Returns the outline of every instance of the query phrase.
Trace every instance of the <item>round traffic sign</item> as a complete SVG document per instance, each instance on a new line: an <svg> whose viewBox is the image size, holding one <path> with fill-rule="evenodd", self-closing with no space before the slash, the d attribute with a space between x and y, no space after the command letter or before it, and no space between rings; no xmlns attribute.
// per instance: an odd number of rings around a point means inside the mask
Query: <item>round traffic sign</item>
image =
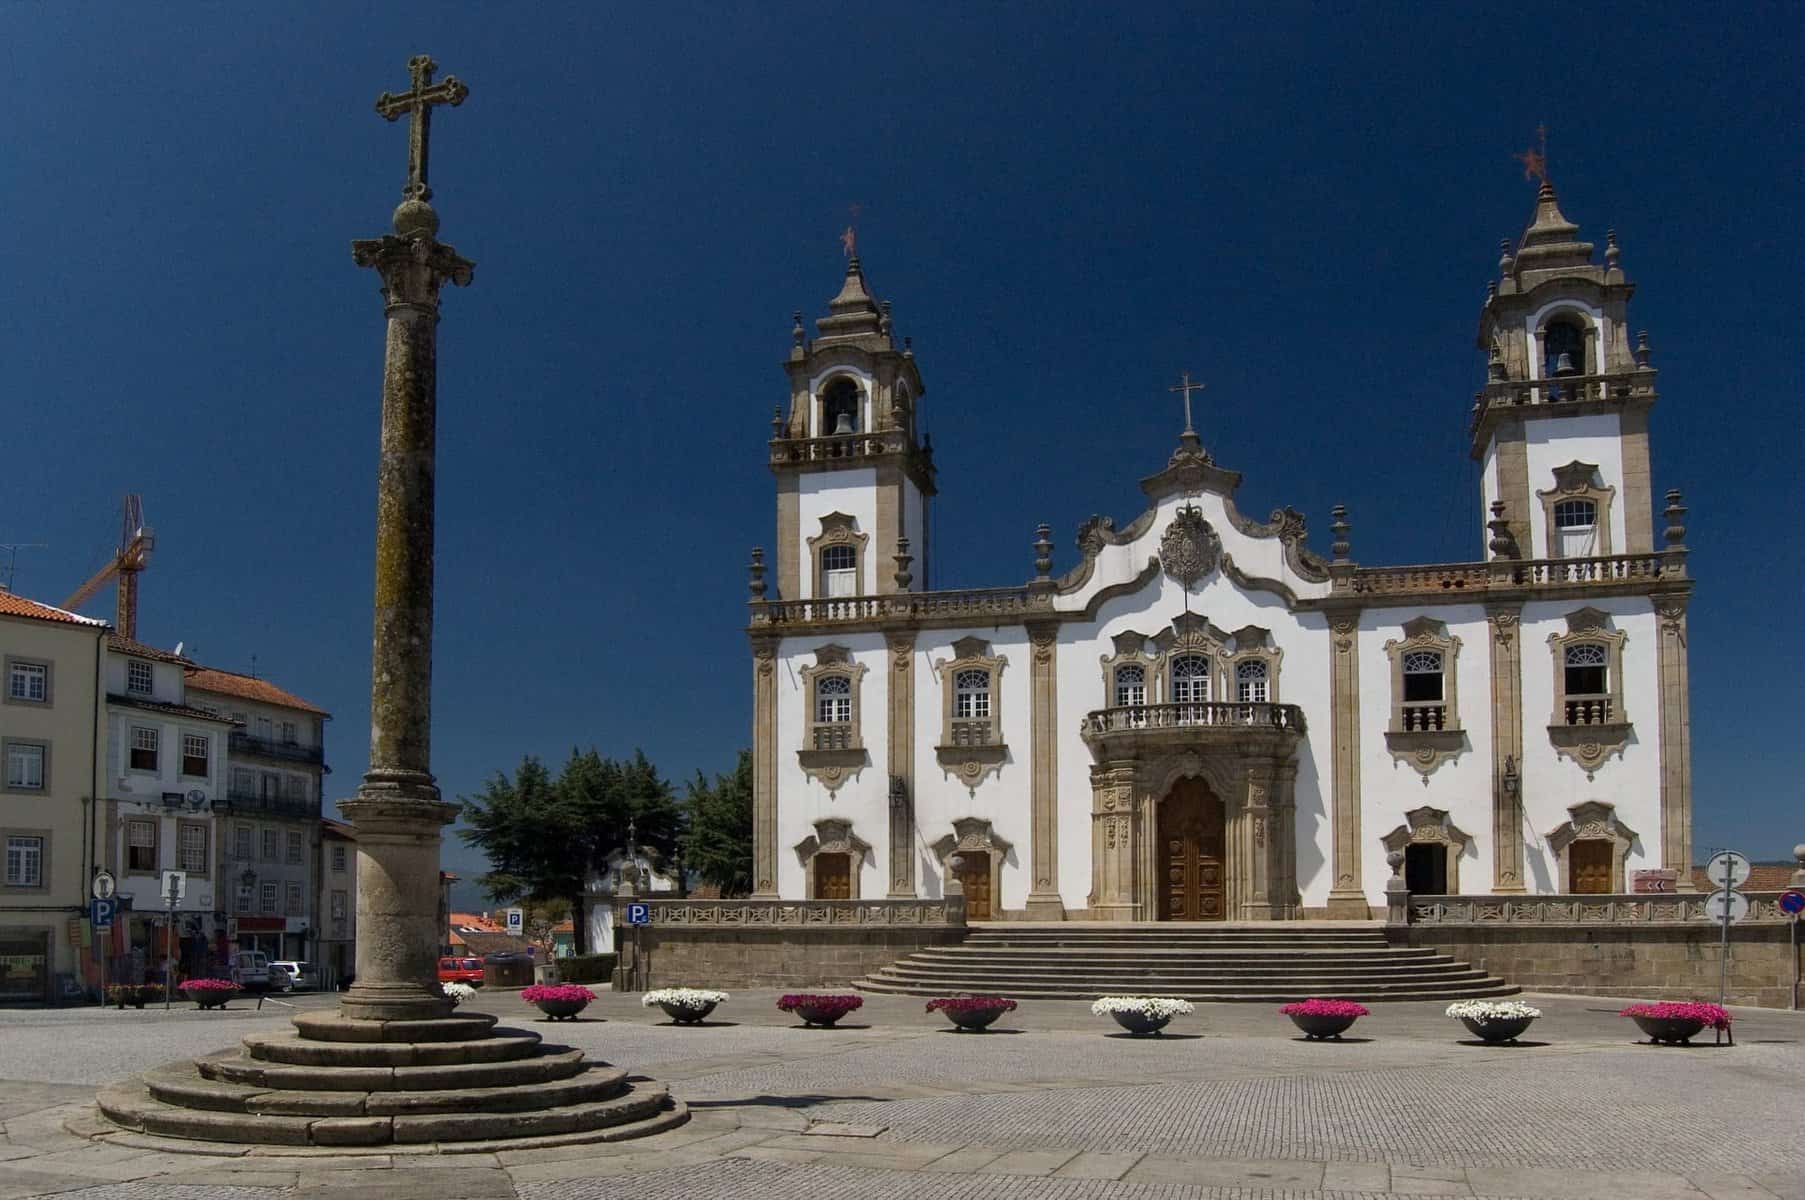
<svg viewBox="0 0 1805 1200"><path fill-rule="evenodd" d="M1705 911L1707 919L1714 923L1723 923L1726 918L1726 907L1728 911L1728 921L1732 923L1738 922L1746 918L1750 910L1750 903L1747 897L1739 892L1721 890L1710 894L1705 903Z"/></svg>
<svg viewBox="0 0 1805 1200"><path fill-rule="evenodd" d="M1706 865L1707 878L1718 888L1736 888L1747 881L1751 873L1750 862L1746 856L1734 851L1724 851L1713 856Z"/></svg>
<svg viewBox="0 0 1805 1200"><path fill-rule="evenodd" d="M1796 916L1805 912L1805 890L1789 889L1780 895L1778 905L1783 913Z"/></svg>
<svg viewBox="0 0 1805 1200"><path fill-rule="evenodd" d="M96 873L93 878L91 888L93 897L98 900L110 900L116 892L116 879L110 872L103 870Z"/></svg>

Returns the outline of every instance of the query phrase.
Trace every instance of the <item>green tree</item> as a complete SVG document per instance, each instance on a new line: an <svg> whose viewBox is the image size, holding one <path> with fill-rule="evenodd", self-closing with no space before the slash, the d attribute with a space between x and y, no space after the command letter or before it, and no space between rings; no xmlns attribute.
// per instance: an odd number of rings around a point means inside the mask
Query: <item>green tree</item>
<svg viewBox="0 0 1805 1200"><path fill-rule="evenodd" d="M530 903L566 902L574 918L577 952L586 952L586 884L597 857L597 826L583 799L567 786L563 775L555 782L537 757L526 756L512 779L498 771L477 796L460 798L466 827L458 835L485 852L491 869L478 880L491 899L499 902L524 901Z"/></svg>
<svg viewBox="0 0 1805 1200"><path fill-rule="evenodd" d="M748 895L753 885L753 772L751 751L742 749L733 773L716 776L712 786L699 771L689 784L686 800L689 823L685 857L687 865L707 882L719 886L724 896Z"/></svg>

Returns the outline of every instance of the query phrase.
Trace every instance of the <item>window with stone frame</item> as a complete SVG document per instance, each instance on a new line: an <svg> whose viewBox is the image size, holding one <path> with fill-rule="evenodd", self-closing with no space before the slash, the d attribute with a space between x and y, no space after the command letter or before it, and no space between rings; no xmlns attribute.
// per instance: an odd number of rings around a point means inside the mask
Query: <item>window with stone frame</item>
<svg viewBox="0 0 1805 1200"><path fill-rule="evenodd" d="M140 659L129 659L127 665L127 691L132 694L149 696L153 691L154 674L151 663Z"/></svg>
<svg viewBox="0 0 1805 1200"><path fill-rule="evenodd" d="M271 881L261 883L259 900L261 915L268 916L279 915L278 911L280 899L278 883Z"/></svg>
<svg viewBox="0 0 1805 1200"><path fill-rule="evenodd" d="M298 729L295 721L285 720L279 723L281 744L292 746L298 744Z"/></svg>
<svg viewBox="0 0 1805 1200"><path fill-rule="evenodd" d="M286 895L285 916L296 917L304 915L304 907L303 886L301 881L291 880L286 883Z"/></svg>
<svg viewBox="0 0 1805 1200"><path fill-rule="evenodd" d="M825 598L843 598L858 594L857 557L855 549L849 545L832 545L824 548L821 553L821 578L820 595Z"/></svg>
<svg viewBox="0 0 1805 1200"><path fill-rule="evenodd" d="M161 870L158 849L159 821L153 819L130 819L126 821L126 871L134 873L155 873Z"/></svg>
<svg viewBox="0 0 1805 1200"><path fill-rule="evenodd" d="M1461 639L1450 634L1444 621L1422 615L1403 624L1403 638L1389 640L1383 645L1391 664L1391 713L1385 737L1388 749L1395 759L1408 762L1426 778L1444 761L1455 757L1467 747L1458 706L1458 668Z"/></svg>
<svg viewBox="0 0 1805 1200"><path fill-rule="evenodd" d="M1613 718L1611 692L1609 684L1609 654L1605 644L1587 641L1567 644L1563 650L1564 719L1567 725L1589 725L1606 723Z"/></svg>
<svg viewBox="0 0 1805 1200"><path fill-rule="evenodd" d="M279 861L279 841L278 830L271 828L264 828L261 834L262 861L271 863Z"/></svg>
<svg viewBox="0 0 1805 1200"><path fill-rule="evenodd" d="M330 894L330 916L336 922L341 922L347 919L348 905L348 892L344 890L333 890Z"/></svg>
<svg viewBox="0 0 1805 1200"><path fill-rule="evenodd" d="M251 825L240 824L234 827L234 857L237 861L247 863L255 861L255 830Z"/></svg>
<svg viewBox="0 0 1805 1200"><path fill-rule="evenodd" d="M186 777L203 778L209 777L210 740L207 735L188 734L184 733L182 739L181 774Z"/></svg>
<svg viewBox="0 0 1805 1200"><path fill-rule="evenodd" d="M348 848L341 844L334 844L331 849L331 868L334 873L345 873L348 866Z"/></svg>
<svg viewBox="0 0 1805 1200"><path fill-rule="evenodd" d="M1244 659L1234 664L1235 698L1237 703L1248 704L1262 704L1269 702L1269 666L1263 659Z"/></svg>
<svg viewBox="0 0 1805 1200"><path fill-rule="evenodd" d="M159 768L160 734L156 728L132 726L130 732L129 767L133 770L157 772Z"/></svg>
<svg viewBox="0 0 1805 1200"><path fill-rule="evenodd" d="M1113 707L1145 706L1147 702L1147 675L1145 666L1137 664L1124 664L1114 668L1114 684Z"/></svg>
<svg viewBox="0 0 1805 1200"><path fill-rule="evenodd" d="M47 771L48 747L45 743L7 740L5 742L5 787L8 791L41 792L47 788Z"/></svg>
<svg viewBox="0 0 1805 1200"><path fill-rule="evenodd" d="M1204 707L1212 700L1211 677L1212 671L1209 658L1198 654L1185 654L1171 660L1168 677L1170 703L1187 707L1181 708L1177 718L1180 723L1192 723L1208 719Z"/></svg>
<svg viewBox="0 0 1805 1200"><path fill-rule="evenodd" d="M1595 464L1576 460L1552 469L1553 486L1537 492L1546 531L1543 552L1550 559L1603 557L1614 553L1611 525L1615 488L1604 485L1599 467Z"/></svg>
<svg viewBox="0 0 1805 1200"><path fill-rule="evenodd" d="M50 667L49 663L12 660L8 660L7 698L10 702L29 704L48 704L50 697Z"/></svg>
<svg viewBox="0 0 1805 1200"><path fill-rule="evenodd" d="M804 718L803 742L798 751L798 761L804 772L834 791L868 762L861 732L860 689L867 668L855 660L847 647L828 644L815 650L816 662L800 668Z"/></svg>
<svg viewBox="0 0 1805 1200"><path fill-rule="evenodd" d="M941 682L943 722L941 739L935 751L942 766L957 773L968 787L974 787L985 774L998 768L1008 754L1002 736L1000 683L1007 659L991 652L991 646L981 638L966 637L952 643L953 659L935 659L933 666Z"/></svg>
<svg viewBox="0 0 1805 1200"><path fill-rule="evenodd" d="M45 888L44 863L46 852L46 837L34 835L10 835L6 836L4 885L9 888L40 889Z"/></svg>
<svg viewBox="0 0 1805 1200"><path fill-rule="evenodd" d="M1613 753L1621 754L1632 727L1625 706L1623 650L1628 634L1611 627L1610 615L1589 606L1566 616L1567 632L1550 634L1548 641L1553 656L1554 694L1549 729L1550 738L1559 755L1572 758L1586 770L1589 777Z"/></svg>
<svg viewBox="0 0 1805 1200"><path fill-rule="evenodd" d="M820 532L807 539L814 568L814 596L818 599L841 599L855 597L864 592L864 561L869 535L859 530L857 519L841 511L820 516Z"/></svg>
<svg viewBox="0 0 1805 1200"><path fill-rule="evenodd" d="M181 870L192 875L205 875L209 873L208 836L208 827L205 823L183 821L178 823L178 858Z"/></svg>

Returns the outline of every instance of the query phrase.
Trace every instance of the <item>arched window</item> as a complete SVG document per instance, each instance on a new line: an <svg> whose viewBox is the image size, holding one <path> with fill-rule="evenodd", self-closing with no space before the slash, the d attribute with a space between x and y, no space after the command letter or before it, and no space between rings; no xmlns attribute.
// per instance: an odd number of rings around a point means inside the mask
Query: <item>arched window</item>
<svg viewBox="0 0 1805 1200"><path fill-rule="evenodd" d="M1200 655L1183 655L1172 663L1170 679L1170 702L1181 705L1206 705L1211 699L1209 660ZM1177 719L1182 723L1204 721L1207 714L1200 709L1180 709Z"/></svg>
<svg viewBox="0 0 1805 1200"><path fill-rule="evenodd" d="M1567 724L1599 724L1611 720L1608 659L1606 647L1598 643L1585 642L1566 646L1564 650L1564 689Z"/></svg>
<svg viewBox="0 0 1805 1200"><path fill-rule="evenodd" d="M1553 508L1557 550L1562 557L1586 557L1598 553L1597 503L1590 499L1559 500Z"/></svg>
<svg viewBox="0 0 1805 1200"><path fill-rule="evenodd" d="M1146 670L1140 665L1125 665L1116 668L1114 675L1114 706L1119 707L1146 705Z"/></svg>
<svg viewBox="0 0 1805 1200"><path fill-rule="evenodd" d="M1269 674L1267 662L1257 659L1244 659L1235 665L1236 698L1239 703L1254 704L1265 704L1269 698Z"/></svg>
<svg viewBox="0 0 1805 1200"><path fill-rule="evenodd" d="M988 720L991 712L991 678L988 669L973 668L957 671L954 682L954 720Z"/></svg>
<svg viewBox="0 0 1805 1200"><path fill-rule="evenodd" d="M851 746L852 697L852 684L849 677L839 674L819 676L815 682L815 712L814 749L844 749Z"/></svg>
<svg viewBox="0 0 1805 1200"><path fill-rule="evenodd" d="M1446 709L1444 702L1444 659L1439 651L1415 650L1404 654L1402 662L1403 690L1403 727L1405 732L1444 729Z"/></svg>
<svg viewBox="0 0 1805 1200"><path fill-rule="evenodd" d="M859 432L859 420L862 396L862 390L856 382L848 378L840 377L831 382L825 390L823 398L821 435L850 434Z"/></svg>
<svg viewBox="0 0 1805 1200"><path fill-rule="evenodd" d="M1580 325L1570 319L1559 319L1548 323L1543 339L1544 361L1544 377L1549 379L1570 375L1587 374L1587 365L1584 333Z"/></svg>
<svg viewBox="0 0 1805 1200"><path fill-rule="evenodd" d="M821 594L827 598L851 597L858 593L856 549L849 545L832 545L821 550Z"/></svg>

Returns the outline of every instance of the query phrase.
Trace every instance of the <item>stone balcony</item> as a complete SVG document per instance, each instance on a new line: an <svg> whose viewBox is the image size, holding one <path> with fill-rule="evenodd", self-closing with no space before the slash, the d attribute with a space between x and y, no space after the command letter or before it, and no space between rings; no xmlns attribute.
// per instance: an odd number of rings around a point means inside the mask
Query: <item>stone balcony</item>
<svg viewBox="0 0 1805 1200"><path fill-rule="evenodd" d="M1122 706L1091 711L1084 719L1080 731L1087 744L1107 758L1141 748L1175 748L1181 746L1238 747L1263 742L1288 750L1306 734L1305 715L1297 705L1267 703L1189 702Z"/></svg>

